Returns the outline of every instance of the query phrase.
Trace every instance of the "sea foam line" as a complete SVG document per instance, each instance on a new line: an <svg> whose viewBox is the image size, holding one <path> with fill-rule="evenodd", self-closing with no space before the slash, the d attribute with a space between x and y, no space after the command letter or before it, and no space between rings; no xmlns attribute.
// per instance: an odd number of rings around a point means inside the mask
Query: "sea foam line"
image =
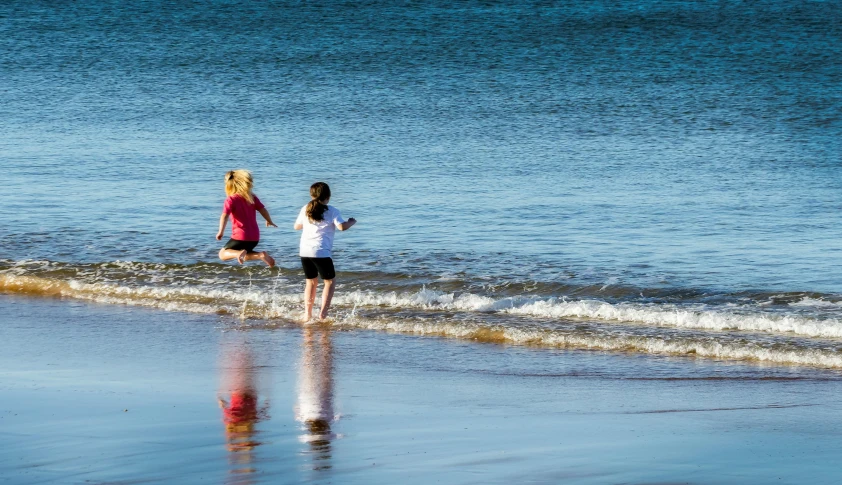
<svg viewBox="0 0 842 485"><path fill-rule="evenodd" d="M724 331L733 330L774 333L787 333L810 337L833 338L842 337L842 323L837 319L819 320L802 316L753 313L739 313L731 311L692 309L663 305L657 306L626 303L612 304L595 300L566 301L554 299L539 301L535 301L507 309L507 313L550 318L578 318L622 322L632 322L664 327Z"/></svg>
<svg viewBox="0 0 842 485"><path fill-rule="evenodd" d="M368 320L364 319L348 319L336 323L336 326L430 336L439 336L488 342L507 343L579 350L616 351L662 355L695 356L714 359L755 361L777 364L790 364L829 368L842 368L842 353L829 349L814 349L810 348L786 349L767 347L754 342L721 342L706 338L683 337L667 339L655 336L603 335L568 333L550 329L528 328L518 328L465 323L406 321L387 319Z"/></svg>
<svg viewBox="0 0 842 485"><path fill-rule="evenodd" d="M687 355L718 359L759 361L777 364L792 364L831 368L842 368L842 354L832 349L800 348L784 348L742 339L738 342L720 341L704 336L673 336L667 337L621 334L581 333L536 327L515 327L444 320L424 321L396 318L365 319L352 316L335 322L335 326L423 335L559 348L586 350L615 351L671 355ZM300 311L300 295L277 295L270 299L261 291L246 293L229 290L216 290L209 292L200 288L160 288L154 287L132 288L74 281L49 280L36 277L0 275L0 291L69 297L105 303L148 306L167 310L203 313L229 313L239 316L243 302L248 303L242 315L251 318L296 318ZM482 301L469 297L427 292L410 295L411 300L417 305L449 305L460 308L471 308ZM374 301L357 294L346 296L346 304L356 300L369 304L406 306L406 301L397 295L378 296Z"/></svg>
<svg viewBox="0 0 842 485"><path fill-rule="evenodd" d="M475 312L493 312L549 319L580 319L671 328L717 331L743 331L793 335L816 338L842 338L842 323L837 319L818 319L800 316L745 311L698 309L661 304L611 303L595 300L538 299L534 297L515 297L499 299L468 293L446 293L423 288L416 292L393 292L351 291L340 293L334 299L335 305L351 307L377 307ZM111 303L138 304L175 309L177 305L194 305L206 312L239 312L241 308L251 306L247 316L258 318L295 318L293 307L301 304L300 292L280 293L276 283L271 291L255 288L209 288L205 286L153 286L135 287L5 274L0 274L0 290L14 292L64 296Z"/></svg>
<svg viewBox="0 0 842 485"><path fill-rule="evenodd" d="M147 306L172 311L183 311L197 313L225 313L236 314L251 318L294 318L295 311L300 311L300 295L269 294L259 291L216 290L199 287L130 287L100 283L87 283L74 280L68 281L46 278L0 274L0 291L22 294L73 298L107 304L121 304L133 306Z"/></svg>
<svg viewBox="0 0 842 485"><path fill-rule="evenodd" d="M532 297L515 297L496 300L488 297L466 293L458 295L423 289L416 293L401 294L395 293L378 294L358 291L337 298L340 303L362 306L380 306L454 310L461 311L497 312L541 318L573 318L622 323L631 323L673 328L725 331L733 330L757 332L791 334L802 336L824 338L842 338L842 323L837 319L820 320L801 316L738 312L723 310L711 310L682 308L674 305L622 303L614 304L596 300L537 299Z"/></svg>

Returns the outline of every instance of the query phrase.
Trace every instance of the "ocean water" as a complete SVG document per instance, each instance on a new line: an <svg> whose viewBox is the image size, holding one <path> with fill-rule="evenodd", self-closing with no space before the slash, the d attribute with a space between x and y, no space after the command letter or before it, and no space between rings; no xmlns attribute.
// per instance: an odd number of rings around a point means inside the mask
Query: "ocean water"
<svg viewBox="0 0 842 485"><path fill-rule="evenodd" d="M312 182L323 179L334 189L332 203L360 223L336 238L335 259L339 274L334 325L551 347L649 353L842 368L842 86L842 1L413 2L298 2L8 1L0 3L0 165L3 169L3 209L0 213L0 291L238 316L259 327L297 319L303 282L297 257L298 235L291 226ZM222 175L233 167L253 170L257 193L280 227L263 230L260 247L275 255L278 269L219 263L215 231L224 196Z"/></svg>

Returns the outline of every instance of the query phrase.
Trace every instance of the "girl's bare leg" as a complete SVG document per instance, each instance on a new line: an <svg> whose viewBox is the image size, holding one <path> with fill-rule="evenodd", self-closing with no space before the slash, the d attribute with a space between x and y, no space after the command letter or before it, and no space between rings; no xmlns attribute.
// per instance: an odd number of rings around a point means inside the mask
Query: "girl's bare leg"
<svg viewBox="0 0 842 485"><path fill-rule="evenodd" d="M321 307L319 318L324 319L327 317L333 295L334 295L334 279L324 280L324 286Z"/></svg>
<svg viewBox="0 0 842 485"><path fill-rule="evenodd" d="M224 261L227 261L233 259L239 259L240 254L244 252L243 250L239 250L229 249L224 248L219 251L219 258Z"/></svg>
<svg viewBox="0 0 842 485"><path fill-rule="evenodd" d="M237 259L240 264L246 261L260 260L266 263L270 267L274 267L276 261L266 251L258 252L249 252L245 250L224 249L224 248L219 251L219 256L221 260L225 261L233 259Z"/></svg>
<svg viewBox="0 0 842 485"><path fill-rule="evenodd" d="M264 262L270 268L275 266L275 260L270 256L268 252L264 251L254 253L254 252L246 254L245 260L251 261L252 260L260 260Z"/></svg>
<svg viewBox="0 0 842 485"><path fill-rule="evenodd" d="M309 321L312 317L312 310L314 303L316 295L318 279L314 278L315 279L306 279L304 294L304 300L305 310L302 319L303 323Z"/></svg>

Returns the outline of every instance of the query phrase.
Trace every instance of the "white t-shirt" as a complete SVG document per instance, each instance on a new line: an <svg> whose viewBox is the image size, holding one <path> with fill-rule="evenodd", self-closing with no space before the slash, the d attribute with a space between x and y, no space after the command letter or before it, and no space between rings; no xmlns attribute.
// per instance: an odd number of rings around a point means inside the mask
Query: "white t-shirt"
<svg viewBox="0 0 842 485"><path fill-rule="evenodd" d="M335 232L338 225L346 222L342 217L339 210L332 206L328 205L328 209L323 213L323 220L319 221L310 221L306 214L306 204L301 210L295 223L303 225L303 228L300 245L300 256L305 257L320 258L331 257L332 246Z"/></svg>

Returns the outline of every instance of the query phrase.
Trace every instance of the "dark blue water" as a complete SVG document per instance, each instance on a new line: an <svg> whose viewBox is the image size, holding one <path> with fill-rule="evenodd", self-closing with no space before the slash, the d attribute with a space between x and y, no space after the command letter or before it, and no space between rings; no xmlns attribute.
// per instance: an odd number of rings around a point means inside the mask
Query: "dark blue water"
<svg viewBox="0 0 842 485"><path fill-rule="evenodd" d="M243 167L254 171L257 192L281 227L264 231L261 246L276 256L291 298L297 285L297 234L290 228L312 182L324 179L333 189L332 204L361 222L336 240L336 262L349 291L375 292L352 303L369 303L406 286L419 302L464 310L497 311L535 300L582 299L611 303L752 306L751 313L768 307L788 318L815 317L833 330L817 330L801 320L785 328L813 337L838 334L842 278L842 176L842 1L490 2L231 2L5 1L0 6L0 162L4 175L0 233L0 257L6 274L135 287L160 278L172 284L201 286L197 292L226 292L227 269L193 264L214 261L219 245L213 238L224 195L222 177L226 170ZM114 261L170 264L150 278L150 266L122 265L117 277L105 266ZM260 292L280 288L274 273L251 281ZM619 321L664 322L620 312ZM718 321L714 328L756 328ZM570 316L537 309L538 316ZM591 307L581 315L605 317ZM42 269L59 263L59 275Z"/></svg>

